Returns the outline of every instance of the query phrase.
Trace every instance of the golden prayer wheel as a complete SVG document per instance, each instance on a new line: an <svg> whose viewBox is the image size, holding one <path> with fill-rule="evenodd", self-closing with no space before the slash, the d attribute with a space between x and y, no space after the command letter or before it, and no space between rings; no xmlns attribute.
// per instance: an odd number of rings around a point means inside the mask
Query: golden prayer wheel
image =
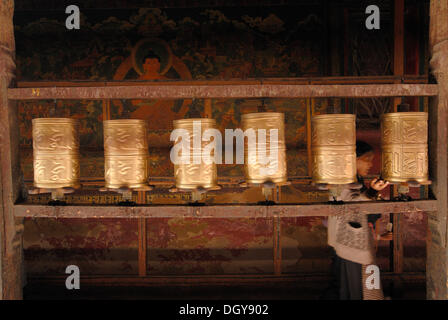
<svg viewBox="0 0 448 320"><path fill-rule="evenodd" d="M77 120L66 118L37 118L32 120L33 146L34 187L38 188L47 189L70 188L77 188L80 186L79 181L80 172L79 155L79 137L78 139L79 124Z"/></svg>
<svg viewBox="0 0 448 320"><path fill-rule="evenodd" d="M314 116L312 120L312 135L311 139L312 147L312 178L314 183L319 184L342 185L356 182L356 128L355 115L347 114L330 114Z"/></svg>
<svg viewBox="0 0 448 320"><path fill-rule="evenodd" d="M204 147L210 144L210 141L202 141L202 136L207 129L216 129L216 122L214 119L202 118L193 118L189 119L173 120L174 129L181 129L186 130L190 138L190 147L189 151L190 155L189 160L184 163L174 164L174 174L177 188L180 189L194 190L200 188L208 189L217 187L217 168L215 162L207 163L204 160L202 156ZM200 143L196 147L194 141L199 139ZM193 130L195 125L196 125L197 130ZM179 156L185 156L180 152ZM194 161L195 158L201 161ZM209 156L213 157L214 153Z"/></svg>
<svg viewBox="0 0 448 320"><path fill-rule="evenodd" d="M147 131L146 121L142 120L126 119L121 120L107 120L103 121L105 160L105 174L106 188L116 189L121 188L139 188L147 186L148 174L148 154Z"/></svg>
<svg viewBox="0 0 448 320"><path fill-rule="evenodd" d="M428 146L427 142L428 136L428 114L424 112L400 112L396 113L383 114L381 123L382 143L382 178L393 183L400 183L404 182L415 181L421 184L427 184L431 182L428 179Z"/></svg>
<svg viewBox="0 0 448 320"><path fill-rule="evenodd" d="M246 182L254 184L262 184L266 182L272 182L278 184L282 184L287 183L287 174L286 151L284 123L284 113L263 112L242 115L242 128L244 133L249 137L245 139L244 157ZM271 146L271 137L270 130L276 128L277 134L276 144ZM251 143L248 129L252 129L256 139ZM260 130L266 130L265 140L260 138Z"/></svg>

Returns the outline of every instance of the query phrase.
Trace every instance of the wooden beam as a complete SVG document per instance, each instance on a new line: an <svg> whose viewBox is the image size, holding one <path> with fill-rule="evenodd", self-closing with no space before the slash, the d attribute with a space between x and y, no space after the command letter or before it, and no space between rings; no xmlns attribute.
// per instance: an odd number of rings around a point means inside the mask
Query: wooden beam
<svg viewBox="0 0 448 320"><path fill-rule="evenodd" d="M274 98L314 98L337 97L358 98L381 97L414 96L437 96L439 86L426 84L355 85L292 85L288 84L274 85L263 84L259 85L193 85L171 85L161 84L150 87L138 85L134 86L99 87L29 88L14 88L8 90L8 99L17 100L69 99L91 100L114 99L174 99L197 98L261 98L265 97Z"/></svg>
<svg viewBox="0 0 448 320"><path fill-rule="evenodd" d="M438 200L437 212L428 215L427 258L427 299L448 299L448 274L446 266L448 262L447 241L447 226L448 196L447 192L448 182L447 174L448 160L447 156L448 134L448 40L448 2L444 0L431 0L430 7L430 51L432 55L430 62L432 71L436 78L439 85L439 94L437 98L431 99L429 117L430 115L430 171L433 181L432 189Z"/></svg>
<svg viewBox="0 0 448 320"><path fill-rule="evenodd" d="M127 287L134 286L138 287L141 286L147 287L154 286L203 286L208 287L212 285L232 286L239 285L248 285L263 286L275 283L289 283L293 284L300 283L315 283L320 281L324 281L328 283L331 279L331 275L319 273L296 273L292 274L275 276L277 275L244 274L240 275L199 275L177 276L158 276L136 277L94 275L81 275L81 282L86 285L93 286L123 286ZM398 274L383 272L381 274L381 280L390 280L398 277L409 283L419 283L425 280L425 274L421 272ZM32 286L43 285L49 285L53 284L58 286L65 281L66 277L62 276L31 275L29 281Z"/></svg>
<svg viewBox="0 0 448 320"><path fill-rule="evenodd" d="M311 101L312 99L307 98L309 99L306 99L306 128L307 136L306 134L307 140L307 156L308 176L311 177L312 175L312 140L311 142L312 137L311 120L313 112L313 105Z"/></svg>
<svg viewBox="0 0 448 320"><path fill-rule="evenodd" d="M204 108L203 117L206 118L213 118L212 104L212 100L210 99L206 99L204 102Z"/></svg>
<svg viewBox="0 0 448 320"><path fill-rule="evenodd" d="M404 73L404 62L405 58L404 41L404 0L394 0L394 60L393 64L394 70L394 76L403 77ZM391 214L391 221L393 224L393 240L391 244L393 257L392 258L393 271L400 274L403 270L403 232L400 221L401 217L397 214ZM398 106L403 101L402 97L395 97L393 103L393 112L398 112ZM397 186L391 186L391 199L398 195L397 190Z"/></svg>
<svg viewBox="0 0 448 320"><path fill-rule="evenodd" d="M326 216L343 214L349 212L355 212L361 214L368 214L381 212L402 213L431 212L437 210L437 200L418 200L407 202L383 201L361 202L345 203L340 205L324 204L299 204L266 206L254 205L223 205L203 206L173 205L158 205L129 207L115 206L87 206L83 205L77 206L56 206L21 204L15 205L15 217L46 218L162 218L177 218L181 217L188 218L271 218L275 216L284 217Z"/></svg>
<svg viewBox="0 0 448 320"><path fill-rule="evenodd" d="M398 274L403 272L403 261L404 257L403 246L403 234L405 231L402 226L402 222L403 220L400 214L393 214L393 228L394 232L393 239L393 272Z"/></svg>
<svg viewBox="0 0 448 320"><path fill-rule="evenodd" d="M274 274L277 275L281 275L282 271L282 256L281 235L281 218L279 214L274 214L273 221L273 252L274 270Z"/></svg>
<svg viewBox="0 0 448 320"><path fill-rule="evenodd" d="M138 252L139 276L143 277L147 275L147 218L138 218ZM145 200L146 192L140 191L139 190L137 198L137 204L145 204Z"/></svg>
<svg viewBox="0 0 448 320"><path fill-rule="evenodd" d="M403 77L405 72L404 69L404 8L404 0L395 0L394 9L394 64L393 62L394 70L394 76Z"/></svg>
<svg viewBox="0 0 448 320"><path fill-rule="evenodd" d="M138 221L138 241L139 245L138 250L139 254L138 258L139 264L139 276L143 277L147 275L147 219L145 218L139 218Z"/></svg>
<svg viewBox="0 0 448 320"><path fill-rule="evenodd" d="M321 77L305 77L283 78L259 78L253 79L249 78L244 80L239 79L217 80L164 80L150 81L136 80L114 81L99 81L83 80L61 81L22 81L17 83L17 88L31 88L54 87L85 87L134 86L138 85L145 86L157 86L161 84L168 85L181 85L185 86L204 85L244 85L253 84L251 85L268 84L274 85L281 84L313 84L317 85L326 84L326 85L333 84L393 84L398 82L408 84L428 84L428 75L407 75L401 76L385 75L383 76L343 76Z"/></svg>
<svg viewBox="0 0 448 320"><path fill-rule="evenodd" d="M8 89L13 84L16 69L15 60L15 46L13 21L14 5L14 0L2 0L0 4L0 124L0 171L1 183L0 190L2 194L0 216L0 271L0 287L1 291L0 299L21 299L23 282L23 258L22 243L23 219L15 219L13 205L19 198L22 185L21 180L19 154L19 130L16 103L7 99Z"/></svg>

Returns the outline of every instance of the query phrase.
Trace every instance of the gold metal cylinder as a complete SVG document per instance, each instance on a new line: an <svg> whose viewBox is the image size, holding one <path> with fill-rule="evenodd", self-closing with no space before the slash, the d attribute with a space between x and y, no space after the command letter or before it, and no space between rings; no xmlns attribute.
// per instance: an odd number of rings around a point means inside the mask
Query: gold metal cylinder
<svg viewBox="0 0 448 320"><path fill-rule="evenodd" d="M256 184L261 184L267 182L272 182L278 184L287 183L287 177L286 148L285 140L284 117L284 113L264 112L242 115L242 128L245 134L244 153L245 172L246 182ZM271 145L270 129L277 129L277 134L276 145ZM250 142L250 128L255 135L255 140ZM260 134L262 129L266 130L265 141Z"/></svg>
<svg viewBox="0 0 448 320"><path fill-rule="evenodd" d="M332 184L337 185L348 184L356 182L356 128L355 115L347 114L330 114L314 116L312 120L312 178L314 183L319 184Z"/></svg>
<svg viewBox="0 0 448 320"><path fill-rule="evenodd" d="M105 174L106 188L114 189L127 187L128 188L140 188L148 185L148 153L147 126L145 120L127 119L120 120L107 120L103 121L105 160Z"/></svg>
<svg viewBox="0 0 448 320"><path fill-rule="evenodd" d="M202 155L203 153L204 147L211 143L208 141L202 141L203 134L208 129L216 129L216 122L214 119L202 118L192 118L190 119L173 120L174 129L183 129L189 135L190 143L190 147L189 151L190 155L188 163L184 163L174 164L174 174L177 188L182 189L193 190L201 187L206 189L217 187L217 167L215 162L209 163L204 162ZM194 140L199 141L200 138L200 144L195 145ZM200 124L200 130L194 130L195 123L198 129ZM200 163L194 163L199 161L194 161L195 157L200 160ZM181 152L179 156L183 156Z"/></svg>
<svg viewBox="0 0 448 320"><path fill-rule="evenodd" d="M55 189L67 187L76 188L80 187L79 180L80 173L79 154L79 139L78 134L79 128L79 124L77 120L66 118L37 118L32 120L33 147L34 184L35 188Z"/></svg>
<svg viewBox="0 0 448 320"><path fill-rule="evenodd" d="M398 183L412 181L416 181L423 184L428 184L428 114L424 112L399 112L395 113L383 114L381 123L382 143L382 178L388 181Z"/></svg>

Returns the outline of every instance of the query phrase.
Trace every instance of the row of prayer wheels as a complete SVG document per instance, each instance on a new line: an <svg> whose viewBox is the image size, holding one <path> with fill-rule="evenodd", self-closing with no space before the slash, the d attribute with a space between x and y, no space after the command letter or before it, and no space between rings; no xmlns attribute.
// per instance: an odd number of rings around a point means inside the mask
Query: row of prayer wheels
<svg viewBox="0 0 448 320"><path fill-rule="evenodd" d="M80 126L76 120L63 118L33 118L34 184L36 188L54 189L61 188L79 188L80 171L78 131ZM427 143L428 117L427 113L417 112L401 112L382 115L382 179L392 182L416 181L422 184L428 183L428 148ZM315 115L312 120L312 162L313 182L317 184L342 185L356 182L356 129L355 116L348 114ZM105 120L104 125L105 174L106 188L112 189L127 188L132 189L147 186L149 175L147 132L146 122L142 120ZM242 115L242 125L243 133L252 128L256 133L260 129L265 129L266 134L265 139L245 139L244 152L245 175L247 183L257 185L269 182L279 185L287 183L286 151L284 125L284 113L261 112ZM193 190L199 188L209 189L217 186L217 170L215 162L205 163L202 159L201 155L206 145L201 138L199 145L193 143L198 134L202 134L208 129L216 129L216 122L212 119L183 119L173 121L174 129L183 129L191 135L189 158L199 157L200 162L178 163L174 165L174 174L177 188L184 190ZM274 152L278 156L262 161L257 155L261 150ZM200 133L195 131L193 122L200 122L201 126ZM272 139L270 129L278 129L277 136ZM271 148L271 141L277 142Z"/></svg>
<svg viewBox="0 0 448 320"><path fill-rule="evenodd" d="M412 182L424 185L431 183L428 179L428 114L424 112L400 112L384 114L381 118L382 174L382 179L394 183L401 183ZM313 182L317 184L342 185L357 182L356 153L356 120L354 115L348 114L315 115L312 120L312 154Z"/></svg>
<svg viewBox="0 0 448 320"><path fill-rule="evenodd" d="M39 118L33 120L34 180L34 187L46 189L69 188L79 188L80 169L78 132L80 126L76 120L61 118ZM146 122L142 120L107 120L103 122L105 161L105 189L118 189L122 188L137 189L147 186L149 176L147 132ZM253 145L246 139L244 147L244 163L249 164L245 166L246 182L254 184L261 184L265 182L281 183L287 181L286 166L286 152L284 128L284 113L258 113L243 115L242 121L243 130L252 129L256 132L260 129L265 129L267 133L263 141L256 139ZM217 167L215 162L205 163L202 158L202 153L207 143L201 139L207 129L216 129L216 121L212 119L183 119L173 121L174 129L185 130L189 135L189 156L193 160L186 163L174 163L174 173L176 186L179 190L212 189L217 186ZM266 162L257 157L257 150L272 150L278 156L271 158ZM270 129L278 129L276 148L271 147ZM194 124L200 122L200 132L195 131ZM197 145L193 144L198 135L201 142ZM193 161L194 157L199 157L199 163Z"/></svg>

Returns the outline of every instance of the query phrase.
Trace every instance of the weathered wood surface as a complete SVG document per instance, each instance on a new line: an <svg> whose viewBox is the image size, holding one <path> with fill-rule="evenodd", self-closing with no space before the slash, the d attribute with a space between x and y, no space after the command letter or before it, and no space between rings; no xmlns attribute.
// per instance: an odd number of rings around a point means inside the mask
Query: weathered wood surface
<svg viewBox="0 0 448 320"><path fill-rule="evenodd" d="M147 275L147 260L148 262L147 253L148 255L147 248L147 219L143 218L138 218L138 252L139 272L139 276L143 277ZM145 196L145 192L139 191L137 199L137 203L140 204L144 203Z"/></svg>
<svg viewBox="0 0 448 320"><path fill-rule="evenodd" d="M202 218L248 218L287 217L326 216L342 214L349 212L355 212L360 214L381 213L402 213L431 212L437 210L437 200L418 200L407 202L381 201L373 202L357 202L334 205L324 204L295 204L269 206L259 205L220 205L208 206L168 205L134 206L134 207L111 206L54 206L38 205L16 204L14 208L16 217L67 218L165 218L181 217Z"/></svg>
<svg viewBox="0 0 448 320"><path fill-rule="evenodd" d="M280 84L226 84L189 85L160 83L156 85L148 86L144 85L122 86L83 87L29 88L13 88L8 90L8 98L12 100L70 99L94 100L113 99L172 99L195 98L261 98L265 97L274 98L314 98L335 97L358 98L381 97L414 96L437 96L439 86L427 84L387 84L365 85L302 85Z"/></svg>
<svg viewBox="0 0 448 320"><path fill-rule="evenodd" d="M273 221L273 258L274 274L277 275L281 275L282 271L282 253L281 230L281 215L279 214L274 214Z"/></svg>
<svg viewBox="0 0 448 320"><path fill-rule="evenodd" d="M114 86L132 86L136 85L151 86L158 85L162 83L169 85L206 85L210 84L219 85L235 84L233 85L264 84L303 84L314 85L329 84L345 84L349 85L360 84L392 84L396 83L413 84L424 84L428 83L428 75L402 75L398 76L391 75L387 76L347 76L317 77L272 78L258 78L254 79L248 78L243 80L239 79L211 80L166 80L148 81L136 80L114 81L94 81L90 80L54 81L22 81L17 83L17 88L31 88L54 87L91 87Z"/></svg>
<svg viewBox="0 0 448 320"><path fill-rule="evenodd" d="M439 85L439 94L437 98L432 99L430 107L430 173L434 180L432 188L438 200L437 212L428 216L428 225L429 231L427 249L427 299L448 299L448 272L446 267L448 262L447 241L447 207L448 203L447 190L447 164L447 145L448 87L448 0L431 0L430 15L430 48L432 55L430 65Z"/></svg>
<svg viewBox="0 0 448 320"><path fill-rule="evenodd" d="M0 124L0 173L1 179L0 240L1 257L0 262L0 289L2 293L0 299L22 299L23 268L22 243L23 219L15 219L13 206L19 197L19 192L21 187L18 136L17 108L14 102L8 100L7 96L8 90L13 84L15 76L15 44L13 26L14 0L1 0L0 5Z"/></svg>
<svg viewBox="0 0 448 320"><path fill-rule="evenodd" d="M404 0L394 0L394 59L393 63L394 75L400 77L404 76L405 68L404 29L404 13L405 7ZM392 254L391 260L393 265L393 271L396 273L403 273L403 261L404 257L403 248L403 233L404 231L400 222L401 219L400 215L392 214L391 219L393 222L393 229ZM396 97L393 102L394 112L398 112L398 105L403 102L403 97ZM390 190L394 193L397 193L397 186L392 186ZM395 286L398 287L400 284L396 282Z"/></svg>
<svg viewBox="0 0 448 320"><path fill-rule="evenodd" d="M236 275L199 275L177 276L158 276L136 277L128 277L117 275L106 276L102 275L81 275L81 282L86 285L113 286L158 286L205 286L207 287L211 285L230 286L240 285L263 286L269 283L311 283L319 281L325 281L327 282L331 280L331 275L327 274L306 274L302 273L290 274L279 275L262 275L258 274ZM390 280L395 278L399 278L406 282L412 283L424 281L425 275L423 272L396 274L388 272L381 272L381 280ZM66 279L64 276L47 276L38 275L29 277L31 285L58 285Z"/></svg>

